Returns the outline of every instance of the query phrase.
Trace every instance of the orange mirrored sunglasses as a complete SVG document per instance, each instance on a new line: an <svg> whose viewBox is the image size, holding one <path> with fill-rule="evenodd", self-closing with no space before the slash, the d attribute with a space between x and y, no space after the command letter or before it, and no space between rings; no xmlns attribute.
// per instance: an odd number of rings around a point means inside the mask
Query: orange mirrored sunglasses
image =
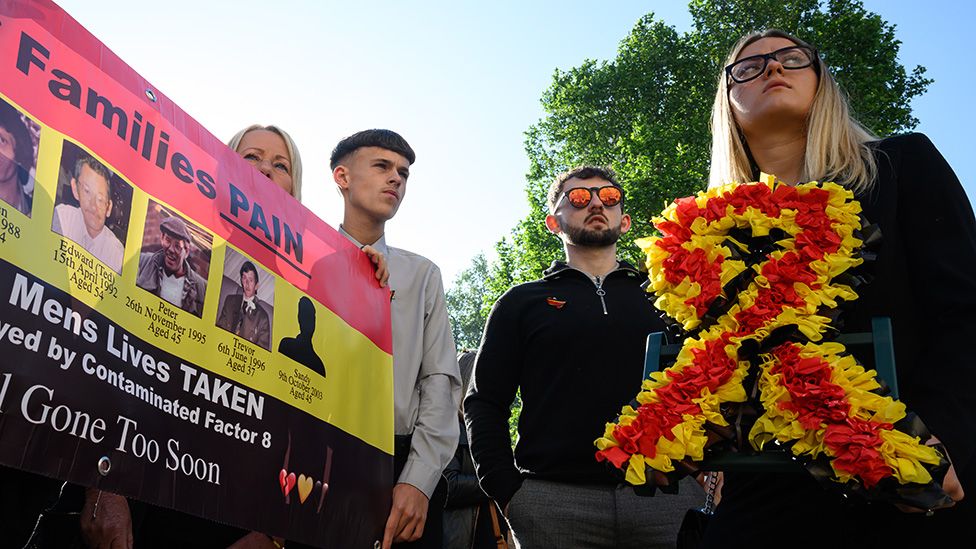
<svg viewBox="0 0 976 549"><path fill-rule="evenodd" d="M594 191L605 207L614 207L621 202L623 198L623 192L621 188L613 185L608 185L603 187L575 188L565 191L564 195L572 206L579 209L586 208L591 201Z"/></svg>

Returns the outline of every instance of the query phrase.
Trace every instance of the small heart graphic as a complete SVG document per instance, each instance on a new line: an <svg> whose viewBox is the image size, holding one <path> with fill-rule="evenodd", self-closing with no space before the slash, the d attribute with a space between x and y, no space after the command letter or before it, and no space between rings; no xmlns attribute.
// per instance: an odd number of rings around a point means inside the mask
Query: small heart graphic
<svg viewBox="0 0 976 549"><path fill-rule="evenodd" d="M307 477L302 473L298 478L298 491L300 502L304 503L310 494L313 488L314 483L311 477Z"/></svg>
<svg viewBox="0 0 976 549"><path fill-rule="evenodd" d="M283 495L287 497L295 485L296 481L296 477L294 473L289 473L283 468L279 473L279 483L282 489Z"/></svg>

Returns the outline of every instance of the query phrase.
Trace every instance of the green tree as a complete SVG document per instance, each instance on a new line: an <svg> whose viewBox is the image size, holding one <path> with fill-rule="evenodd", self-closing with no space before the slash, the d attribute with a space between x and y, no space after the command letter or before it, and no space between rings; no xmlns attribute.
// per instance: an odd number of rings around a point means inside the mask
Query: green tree
<svg viewBox="0 0 976 549"><path fill-rule="evenodd" d="M899 46L894 27L876 14L866 11L859 0L691 0L692 29L683 34L648 13L620 43L615 59L608 61L585 60L576 68L554 71L551 84L540 99L546 115L525 132L525 147L530 163L525 192L531 211L496 245L497 261L493 261L477 292L454 296L458 302L468 299L484 313L512 285L538 278L554 259L562 257L561 242L544 228L547 186L558 173L581 163L611 165L626 191L626 207L634 222L631 231L617 244L621 256L638 265L643 261L633 239L654 234L649 220L676 197L688 196L707 185L710 142L709 121L719 72L735 40L750 30L781 28L816 46L849 97L854 115L869 129L882 136L913 129L918 123L911 110L911 100L924 93L931 80L924 77L925 69L919 65L909 71L897 61ZM521 402L516 399L510 423L513 437Z"/></svg>
<svg viewBox="0 0 976 549"><path fill-rule="evenodd" d="M693 21L691 30L683 34L649 14L640 19L619 46L616 58L610 61L587 60L571 70L555 70L551 84L541 99L546 115L526 131L525 147L530 160L526 191L531 212L496 247L500 259L492 265L487 286L489 304L512 284L537 278L553 259L561 256L560 242L544 229L546 187L555 175L568 168L583 163L608 165L615 169L627 193L626 206L635 223L619 244L620 254L636 264L642 260L633 240L654 233L649 219L675 198L692 194L706 186L710 143L709 123L717 76L728 52L740 35L752 29L781 28L819 47L822 55L844 90L849 94L853 110L861 122L881 136L914 128L918 122L911 112L910 100L922 94L932 81L924 77L925 69L919 65L909 72L897 60L899 46L894 27L877 15L866 11L859 0L691 0L689 8Z"/></svg>
<svg viewBox="0 0 976 549"><path fill-rule="evenodd" d="M473 258L470 266L457 275L453 285L445 294L447 308L455 342L458 349L478 349L490 305L486 304L486 284L489 270L487 261L484 254L480 253Z"/></svg>
<svg viewBox="0 0 976 549"><path fill-rule="evenodd" d="M451 288L445 294L447 308L457 349L475 350L480 346L480 342L487 317L494 300L489 298L495 288L498 296L511 285L499 280L489 280L489 266L484 254L479 253L472 260L471 265L457 276ZM509 426L513 444L517 437L517 423L521 408L521 396L517 393L512 405Z"/></svg>

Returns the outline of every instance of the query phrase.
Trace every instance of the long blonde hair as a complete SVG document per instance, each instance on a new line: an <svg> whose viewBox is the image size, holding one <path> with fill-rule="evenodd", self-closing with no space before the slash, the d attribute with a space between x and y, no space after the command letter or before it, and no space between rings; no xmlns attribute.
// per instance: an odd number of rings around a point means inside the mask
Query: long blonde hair
<svg viewBox="0 0 976 549"><path fill-rule="evenodd" d="M230 148L237 151L239 145L245 134L251 131L258 130L264 130L269 131L278 135L284 140L291 161L292 195L296 200L301 201L301 195L302 165L300 155L297 146L289 134L277 126L271 125L266 126L257 124L253 124L235 134L227 143Z"/></svg>
<svg viewBox="0 0 976 549"><path fill-rule="evenodd" d="M807 123L807 142L801 174L801 181L817 180L841 183L859 195L871 190L877 170L874 157L868 143L878 138L851 116L847 100L826 65L818 55L814 62L819 76L817 88ZM723 66L713 107L711 124L712 142L709 188L735 182L744 183L755 179L754 167L743 136L734 119L729 99L728 79ZM816 49L805 42L781 30L771 29L744 35L735 45L729 55L725 65L735 62L743 49L750 44L763 38L776 37L788 39L798 45Z"/></svg>

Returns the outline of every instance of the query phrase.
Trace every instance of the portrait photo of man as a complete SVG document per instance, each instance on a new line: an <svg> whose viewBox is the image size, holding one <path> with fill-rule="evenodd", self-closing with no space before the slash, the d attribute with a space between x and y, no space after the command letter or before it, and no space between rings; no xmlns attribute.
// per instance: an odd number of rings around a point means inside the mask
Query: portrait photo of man
<svg viewBox="0 0 976 549"><path fill-rule="evenodd" d="M182 217L150 200L142 251L135 285L196 316L201 317L206 293L212 243L212 237L202 229L185 221Z"/></svg>
<svg viewBox="0 0 976 549"><path fill-rule="evenodd" d="M33 198L33 174L36 168L37 146L40 129L39 125L7 102L0 99L0 200L27 216L30 217Z"/></svg>
<svg viewBox="0 0 976 549"><path fill-rule="evenodd" d="M66 140L62 155L61 178L52 221L51 230L80 245L97 259L121 275L124 253L124 241L127 231L132 189L107 167L95 158Z"/></svg>
<svg viewBox="0 0 976 549"><path fill-rule="evenodd" d="M216 323L217 326L270 351L273 307L268 303L273 303L274 276L259 267L232 248L228 247L225 258L223 283L221 289L221 304Z"/></svg>

